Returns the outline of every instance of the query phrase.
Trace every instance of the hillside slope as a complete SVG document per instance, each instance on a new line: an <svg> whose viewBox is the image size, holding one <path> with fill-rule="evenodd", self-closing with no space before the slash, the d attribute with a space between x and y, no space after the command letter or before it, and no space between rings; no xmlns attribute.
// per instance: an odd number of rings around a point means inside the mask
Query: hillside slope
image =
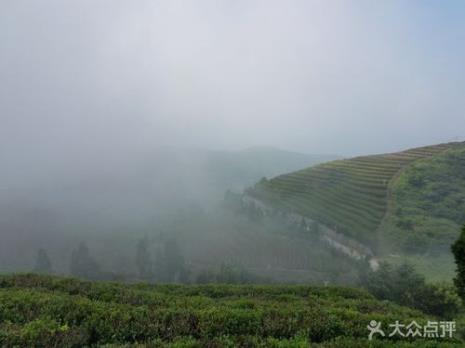
<svg viewBox="0 0 465 348"><path fill-rule="evenodd" d="M253 188L248 190L247 194L279 210L295 213L313 219L335 231L371 246L376 249L380 234L384 232L383 227L393 225L387 220L392 219L392 208L397 205L393 200L406 196L399 192L405 189L399 186L398 178L402 178L401 182L415 182L415 179L405 178L411 173L407 170L418 163L427 174L429 166L437 166L435 160L453 152L448 162L461 163L465 160L465 143L448 143L411 149L396 153L357 157L350 159L333 161L267 180L263 180ZM455 174L451 173L449 176L437 175L434 179L437 185L447 185ZM465 199L463 188L449 189L455 192L454 201ZM405 209L401 211L404 217L409 214L409 210ZM456 223L461 223L462 215L456 218ZM434 195L430 195L432 202L436 199ZM431 193L435 189L430 187Z"/></svg>
<svg viewBox="0 0 465 348"><path fill-rule="evenodd" d="M366 292L358 289L335 287L285 286L256 286L206 285L199 286L173 285L125 285L114 283L93 283L71 279L32 275L0 276L0 347L76 347L110 345L114 347L128 347L132 344L149 344L154 347L307 347L312 342L311 347L366 347L368 342L367 324L374 319L386 325L397 320L408 323L414 320L420 325L425 325L427 320L432 319L419 312L387 302L378 301ZM459 347L462 343L457 339L453 342L444 338L423 340L414 338L401 342L389 338L372 342L374 347Z"/></svg>
<svg viewBox="0 0 465 348"><path fill-rule="evenodd" d="M393 240L397 241L397 246L407 252L420 253L426 250L437 251L448 249L457 237L457 232L465 222L465 147L458 147L439 154L433 157L416 161L403 171L392 181L388 213L381 227L382 231Z"/></svg>

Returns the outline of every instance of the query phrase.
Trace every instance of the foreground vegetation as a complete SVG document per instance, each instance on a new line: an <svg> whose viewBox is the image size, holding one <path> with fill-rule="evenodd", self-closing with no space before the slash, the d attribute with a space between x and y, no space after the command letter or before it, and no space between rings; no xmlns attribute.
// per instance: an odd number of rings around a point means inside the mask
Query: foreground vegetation
<svg viewBox="0 0 465 348"><path fill-rule="evenodd" d="M264 285L126 285L114 283L81 281L74 279L28 274L0 276L0 346L5 347L62 347L143 345L185 347L306 347L311 343L318 347L368 347L367 324L373 319L387 324L400 320L407 322L415 320L422 325L435 318L415 310L378 300L365 291L356 288ZM412 342L407 339L396 342L393 338L369 343L374 347L411 347L415 346L436 347L440 343L430 340ZM442 339L440 345L457 347L461 344L456 340L447 342Z"/></svg>

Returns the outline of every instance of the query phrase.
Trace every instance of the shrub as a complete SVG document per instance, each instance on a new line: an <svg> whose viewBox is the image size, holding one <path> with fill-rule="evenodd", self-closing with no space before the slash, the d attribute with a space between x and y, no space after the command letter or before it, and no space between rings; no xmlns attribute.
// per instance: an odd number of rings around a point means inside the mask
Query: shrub
<svg viewBox="0 0 465 348"><path fill-rule="evenodd" d="M420 310L426 313L446 318L452 318L460 310L461 302L456 292L450 285L444 284L427 284L423 276L417 273L412 265L404 264L397 266L393 266L387 263L381 263L378 271L369 271L362 279L362 285L377 298L381 300L388 300L404 306L406 306Z"/></svg>
<svg viewBox="0 0 465 348"><path fill-rule="evenodd" d="M465 302L465 225L462 229L461 234L457 241L453 244L451 248L455 258L455 262L457 266L457 273L455 278L454 283L457 289L459 295Z"/></svg>

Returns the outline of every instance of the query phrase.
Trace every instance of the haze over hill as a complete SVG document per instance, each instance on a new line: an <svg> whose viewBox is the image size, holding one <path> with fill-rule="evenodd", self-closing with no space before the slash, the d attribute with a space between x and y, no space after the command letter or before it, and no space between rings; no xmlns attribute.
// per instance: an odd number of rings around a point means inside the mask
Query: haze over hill
<svg viewBox="0 0 465 348"><path fill-rule="evenodd" d="M263 177L270 177L336 158L334 155L306 155L265 147L258 147L240 151L213 151L198 149L162 148L151 151L136 152L121 158L111 158L101 157L93 163L83 162L76 158L71 158L52 167L47 163L36 162L35 170L37 177L31 178L30 172L16 173L15 177L9 177L8 173L0 173L0 181L3 185L1 200L11 202L23 200L29 204L67 214L80 212L109 218L134 219L151 217L191 205L196 205L203 208L208 207L222 199L226 190L231 189L239 192Z"/></svg>
<svg viewBox="0 0 465 348"><path fill-rule="evenodd" d="M67 258L71 247L83 239L90 241L99 255L99 263L112 273L132 275L136 272L131 259L138 240L146 238L147 247L156 254L169 236L176 237L194 276L223 263L240 266L249 272L284 282L300 282L353 284L357 278L360 259L387 259L393 253L410 258L419 254L419 259L413 259L421 269L429 268L426 276L450 279L453 268L449 247L465 220L461 211L465 196L463 189L463 143L449 143L407 150L398 153L366 156L331 161L331 156L297 154L270 148L254 148L239 152L166 149L127 168L113 167L114 175L92 175L90 180L77 181L79 186L42 192L22 191L23 196L3 195L2 224L5 242L2 256L5 269L27 269L32 262L36 246L43 246L45 241L54 240L46 246L56 260L63 260L57 270L67 274ZM429 266L439 260L442 267L441 273ZM254 185L242 196L242 189ZM318 165L325 158L329 160Z"/></svg>
<svg viewBox="0 0 465 348"><path fill-rule="evenodd" d="M465 337L465 1L379 0L75 0L0 0L0 347L12 347L267 347L376 348L464 347ZM404 335L379 337L379 328L387 329L390 321L409 331ZM418 338L405 320L425 326ZM436 337L427 337L427 330L436 323Z"/></svg>
<svg viewBox="0 0 465 348"><path fill-rule="evenodd" d="M269 156L265 150L235 154L238 150L266 144L298 153L357 155L385 152L448 141L465 134L464 99L461 93L465 88L462 3L456 2L441 6L430 3L356 1L352 2L276 1L204 1L200 2L158 1L83 1L68 3L52 0L29 3L7 0L0 4L0 201L3 205L3 220L23 221L24 244L35 229L54 236L80 230L99 233L93 226L108 226L110 221L132 221L131 231L143 219L194 204L210 207L229 188L238 190L265 176L270 177L303 168L315 163L314 159L282 152ZM10 213L24 207L30 219ZM190 149L185 153L174 150L155 152L159 148ZM198 148L221 150L208 155Z"/></svg>
<svg viewBox="0 0 465 348"><path fill-rule="evenodd" d="M212 151L197 149L165 148L133 154L129 157L109 159L102 158L91 166L82 167L82 163L69 158L67 167L63 163L51 172L48 164L37 163L36 171L49 174L28 180L30 173L24 173L12 179L0 173L0 179L9 189L2 189L0 197L0 226L3 242L0 246L0 262L7 268L20 264L26 270L31 261L24 258L18 250L29 254L46 240L52 240L60 246L70 235L75 244L84 236L123 230L129 235L143 226L145 230L161 219L194 209L209 211L222 202L227 190L239 192L266 176L270 177L335 158L330 155L307 155L266 147L237 151ZM8 258L14 255L14 261Z"/></svg>

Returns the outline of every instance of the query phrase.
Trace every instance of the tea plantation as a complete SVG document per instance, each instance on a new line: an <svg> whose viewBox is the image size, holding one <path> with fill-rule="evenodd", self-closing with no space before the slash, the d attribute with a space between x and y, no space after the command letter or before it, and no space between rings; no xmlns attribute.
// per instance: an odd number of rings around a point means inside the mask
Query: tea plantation
<svg viewBox="0 0 465 348"><path fill-rule="evenodd" d="M59 277L26 274L0 276L0 347L84 347L89 346L124 347L332 347L459 347L464 345L457 338L447 341L443 339L404 339L396 341L393 337L381 340L368 341L367 325L372 320L380 321L386 325L397 320L408 322L415 320L422 326L429 320L438 320L411 309L376 300L365 291L353 288L270 285L156 285L140 284L126 285L117 283L91 282Z"/></svg>
<svg viewBox="0 0 465 348"><path fill-rule="evenodd" d="M424 167L428 165L428 160L447 153L465 148L465 143L448 143L412 149L395 153L357 157L349 159L333 161L277 177L270 180L263 180L253 188L249 190L248 194L271 205L279 210L296 213L314 219L330 228L376 248L383 223L386 217L390 214L393 186L404 171L416 163L422 161ZM449 176L441 176L437 175L438 184L447 185ZM464 163L465 156L455 155L455 163ZM408 215L409 211L405 210L402 215ZM455 238L458 233L458 228L455 232Z"/></svg>

